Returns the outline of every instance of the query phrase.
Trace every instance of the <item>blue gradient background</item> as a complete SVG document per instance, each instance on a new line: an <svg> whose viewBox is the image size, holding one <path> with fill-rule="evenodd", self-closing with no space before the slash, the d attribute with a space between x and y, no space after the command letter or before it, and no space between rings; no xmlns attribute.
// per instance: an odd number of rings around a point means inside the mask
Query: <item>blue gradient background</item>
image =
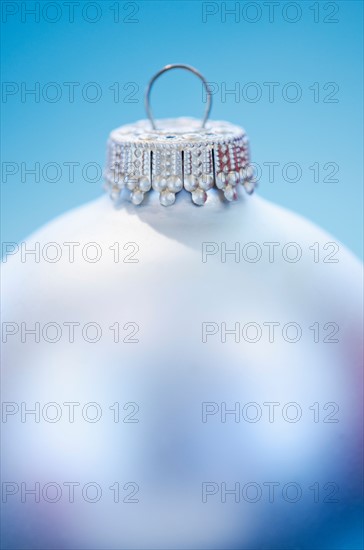
<svg viewBox="0 0 364 550"><path fill-rule="evenodd" d="M19 172L2 183L3 241L18 241L55 216L96 197L101 193L102 180L90 182L95 173L91 169L85 181L80 168L89 162L104 163L106 138L112 128L144 117L143 91L150 76L167 63L180 62L194 65L211 81L232 89L237 81L242 88L247 82L257 82L263 97L254 103L228 95L225 102L219 93L214 95L212 118L228 120L244 126L250 136L253 161L261 165L265 162L280 162L274 182L269 182L268 169L264 168L259 190L261 195L301 214L324 228L358 255L362 256L362 97L362 3L358 1L316 3L318 22L314 21L313 2L300 2L301 16L296 23L288 22L295 14L286 2L280 2L271 21L266 3L252 3L261 7L261 18L254 23L250 22L257 12L254 6L242 15L223 15L223 3L212 2L209 9L219 12L208 17L203 23L203 2L154 1L118 2L120 22L115 22L114 2L98 2L99 20L93 24L82 17L82 9L89 3L81 1L75 9L73 22L69 22L68 9L59 1L59 21L52 23L41 16L38 23L33 15L25 15L21 3L34 10L35 2L3 2L2 80L31 88L39 81L41 93L47 83L56 82L62 89L62 98L54 103L29 96L22 102L20 93L2 98L2 162L25 163L29 169L38 161L42 167L48 162L58 162L62 168L62 178L54 183L28 175L23 183ZM161 78L153 92L153 105L156 116L200 115L203 109L200 82L190 74L176 71ZM302 177L297 183L290 183L280 176L283 164L297 162L302 168ZM282 98L282 87L289 82L296 82L302 90L302 99L292 104ZM97 82L102 95L99 101L93 103L83 100L81 90L88 82ZM323 182L331 170L322 168L329 161L339 165L338 182ZM333 97L339 102L329 103L323 101L333 88L323 89L326 82L335 82L339 89ZM81 166L75 168L75 182L70 182L64 162L79 162ZM69 101L65 82L78 82L73 103ZM268 100L268 88L262 82L278 82L273 103ZM320 181L316 183L310 168L316 161L321 167ZM319 82L321 97L316 103L310 85ZM115 102L111 87L116 81L120 85L120 100ZM45 18L55 19L55 8L50 7ZM85 16L93 20L96 12L89 6ZM18 13L6 16L5 11L18 9ZM231 10L236 3L227 1L226 8ZM242 13L246 2L237 2ZM40 2L41 10L48 2Z"/></svg>

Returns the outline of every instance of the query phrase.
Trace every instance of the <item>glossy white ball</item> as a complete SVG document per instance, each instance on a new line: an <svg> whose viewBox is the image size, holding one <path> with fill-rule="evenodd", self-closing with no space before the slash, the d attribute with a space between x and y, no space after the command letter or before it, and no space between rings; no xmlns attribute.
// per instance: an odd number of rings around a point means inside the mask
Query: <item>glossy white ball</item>
<svg viewBox="0 0 364 550"><path fill-rule="evenodd" d="M151 188L151 184L150 180L146 177L141 177L139 180L139 188L143 193L148 192Z"/></svg>
<svg viewBox="0 0 364 550"><path fill-rule="evenodd" d="M141 204L144 198L144 193L138 189L136 189L131 193L130 198L131 202L135 205L137 205Z"/></svg>
<svg viewBox="0 0 364 550"><path fill-rule="evenodd" d="M170 176L172 177L168 178L167 186L168 190L174 193L178 193L183 188L183 184L181 178L177 176Z"/></svg>
<svg viewBox="0 0 364 550"><path fill-rule="evenodd" d="M224 195L227 200L231 202L232 201L237 200L238 197L237 192L235 187L231 185L227 185L224 191Z"/></svg>
<svg viewBox="0 0 364 550"><path fill-rule="evenodd" d="M225 174L222 172L221 172L217 174L216 179L216 185L218 189L224 189L226 185L226 174Z"/></svg>
<svg viewBox="0 0 364 550"><path fill-rule="evenodd" d="M167 185L167 180L165 177L161 176L155 176L154 178L153 176L152 183L153 189L159 192L161 192L166 189Z"/></svg>
<svg viewBox="0 0 364 550"><path fill-rule="evenodd" d="M161 205L165 206L169 206L173 204L175 202L175 198L176 198L174 193L170 191L166 190L165 190L161 192L160 197L160 201Z"/></svg>
<svg viewBox="0 0 364 550"><path fill-rule="evenodd" d="M199 188L192 192L192 200L196 205L200 206L204 205L207 199L207 193L202 189Z"/></svg>
<svg viewBox="0 0 364 550"><path fill-rule="evenodd" d="M202 189L206 191L212 188L214 184L214 180L212 175L210 174L203 174L200 179L199 183L199 187Z"/></svg>
<svg viewBox="0 0 364 550"><path fill-rule="evenodd" d="M184 177L184 188L189 192L191 192L197 189L198 183L197 179L194 176L190 175L189 175Z"/></svg>

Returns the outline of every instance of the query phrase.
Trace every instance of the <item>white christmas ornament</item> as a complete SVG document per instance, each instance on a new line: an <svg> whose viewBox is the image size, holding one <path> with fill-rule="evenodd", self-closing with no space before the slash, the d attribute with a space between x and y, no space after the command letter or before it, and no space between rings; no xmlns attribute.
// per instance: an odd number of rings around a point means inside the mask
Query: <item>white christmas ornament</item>
<svg viewBox="0 0 364 550"><path fill-rule="evenodd" d="M360 497L361 455L361 304L361 267L358 261L329 235L297 215L243 192L239 177L227 171L188 171L184 147L183 158L171 160L172 173L161 173L152 157L151 172L123 173L127 201L118 196L115 209L106 196L67 213L40 229L10 254L3 270L3 331L2 394L4 405L2 478L5 488L3 541L6 548L122 549L345 548L345 541L356 537L355 503ZM140 159L158 150L145 148ZM159 166L167 166L163 147ZM119 183L111 190L119 195ZM144 121L138 128L143 136Z"/></svg>

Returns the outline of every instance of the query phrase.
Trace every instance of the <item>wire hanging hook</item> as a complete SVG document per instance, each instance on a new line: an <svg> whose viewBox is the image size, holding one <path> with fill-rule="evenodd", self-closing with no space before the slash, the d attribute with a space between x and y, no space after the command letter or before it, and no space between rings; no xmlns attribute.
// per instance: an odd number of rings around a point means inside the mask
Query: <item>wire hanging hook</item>
<svg viewBox="0 0 364 550"><path fill-rule="evenodd" d="M193 67L188 65L182 64L169 64L164 67L153 76L149 82L145 94L145 107L147 115L151 123L153 129L156 130L157 129L155 123L154 118L152 114L150 103L150 95L152 87L157 78L167 71L178 68L187 70L191 72L201 79L204 85L206 91L207 97L207 101L205 113L202 122L201 128L204 128L210 113L212 104L212 95L207 82L203 75Z"/></svg>

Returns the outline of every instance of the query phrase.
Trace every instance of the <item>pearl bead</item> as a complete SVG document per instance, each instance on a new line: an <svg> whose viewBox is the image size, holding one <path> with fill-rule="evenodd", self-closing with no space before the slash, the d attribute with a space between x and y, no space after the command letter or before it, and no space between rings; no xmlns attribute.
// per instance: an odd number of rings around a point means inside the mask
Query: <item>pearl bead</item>
<svg viewBox="0 0 364 550"><path fill-rule="evenodd" d="M160 192L166 189L167 185L167 181L165 177L161 176L155 176L152 183L153 189L159 192Z"/></svg>
<svg viewBox="0 0 364 550"><path fill-rule="evenodd" d="M249 180L250 180L254 178L254 170L252 166L248 165L245 167L245 171L246 179Z"/></svg>
<svg viewBox="0 0 364 550"><path fill-rule="evenodd" d="M252 194L255 188L255 186L254 182L250 181L245 181L244 183L244 187L246 191L248 194Z"/></svg>
<svg viewBox="0 0 364 550"><path fill-rule="evenodd" d="M191 175L187 175L189 176L185 176L184 181L184 186L187 191L191 192L197 189L198 183L197 179L193 176Z"/></svg>
<svg viewBox="0 0 364 550"><path fill-rule="evenodd" d="M183 184L181 178L177 176L173 176L168 179L167 187L171 192L176 193L182 190Z"/></svg>
<svg viewBox="0 0 364 550"><path fill-rule="evenodd" d="M227 178L228 180L228 184L235 186L238 182L239 180L238 173L234 171L230 171L228 174Z"/></svg>
<svg viewBox="0 0 364 550"><path fill-rule="evenodd" d="M115 187L110 191L110 195L111 199L115 201L119 199L121 191L121 190Z"/></svg>
<svg viewBox="0 0 364 550"><path fill-rule="evenodd" d="M217 174L216 181L216 186L220 189L224 189L224 188L226 184L226 175L222 172L221 172Z"/></svg>
<svg viewBox="0 0 364 550"><path fill-rule="evenodd" d="M239 171L239 175L240 183L244 183L245 179L246 181L247 173L247 168L245 167L241 167Z"/></svg>
<svg viewBox="0 0 364 550"><path fill-rule="evenodd" d="M130 176L126 178L126 185L129 190L133 191L137 186L138 181L137 178L133 177L134 176Z"/></svg>
<svg viewBox="0 0 364 550"><path fill-rule="evenodd" d="M151 183L148 178L144 176L139 179L139 188L143 193L148 192L151 188Z"/></svg>
<svg viewBox="0 0 364 550"><path fill-rule="evenodd" d="M199 185L200 188L206 191L212 188L214 183L213 176L209 174L203 174L200 180Z"/></svg>
<svg viewBox="0 0 364 550"><path fill-rule="evenodd" d="M227 185L224 191L225 198L229 201L232 201L237 200L238 197L237 192L235 187L231 185Z"/></svg>
<svg viewBox="0 0 364 550"><path fill-rule="evenodd" d="M201 206L206 202L207 198L207 193L202 189L199 188L192 192L192 200L196 205Z"/></svg>
<svg viewBox="0 0 364 550"><path fill-rule="evenodd" d="M131 201L134 205L138 205L142 202L144 197L144 193L138 189L137 189L131 193L130 197Z"/></svg>
<svg viewBox="0 0 364 550"><path fill-rule="evenodd" d="M172 205L175 201L175 197L176 198L174 193L167 190L165 190L160 193L160 203L164 206L168 206Z"/></svg>

